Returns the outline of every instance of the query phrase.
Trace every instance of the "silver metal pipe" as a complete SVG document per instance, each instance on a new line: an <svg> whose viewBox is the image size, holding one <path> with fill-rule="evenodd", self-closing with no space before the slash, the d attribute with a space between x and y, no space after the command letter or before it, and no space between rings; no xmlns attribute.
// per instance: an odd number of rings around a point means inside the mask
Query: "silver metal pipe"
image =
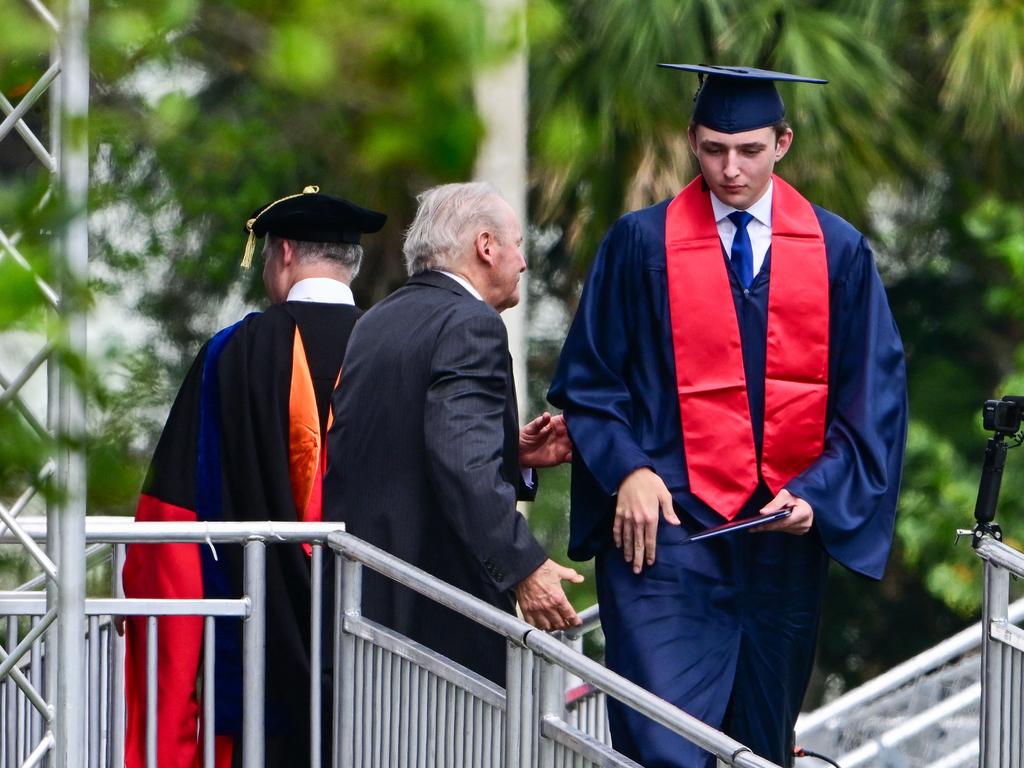
<svg viewBox="0 0 1024 768"><path fill-rule="evenodd" d="M58 465L64 463L64 472L57 471L63 496L60 503L61 527L57 633L59 664L55 725L57 768L84 768L86 756L85 726L81 718L86 699L86 672L80 644L85 631L84 601L85 597L86 437L86 396L62 362L57 442L64 447L58 452ZM88 142L89 65L87 35L89 0L67 0L61 22L60 42L63 67L62 99L64 108L60 162L61 205L68 218L61 232L65 259L61 269L62 307L69 353L84 361L87 347L85 288L88 284L88 224L89 151ZM5 134L5 126L0 124L0 136ZM27 95L18 106L29 100Z"/></svg>
<svg viewBox="0 0 1024 768"><path fill-rule="evenodd" d="M975 551L982 558L1012 572L1019 577L1024 577L1024 554L1002 542L996 540L989 536L983 536Z"/></svg>
<svg viewBox="0 0 1024 768"><path fill-rule="evenodd" d="M215 670L216 648L215 641L216 633L214 617L209 616L204 619L203 687L203 749L204 759L203 766L215 766L215 737L216 733L215 710Z"/></svg>
<svg viewBox="0 0 1024 768"><path fill-rule="evenodd" d="M26 760L21 766L21 768L34 768L39 765L49 752L49 750L55 746L54 738L52 732L47 731L43 738Z"/></svg>
<svg viewBox="0 0 1024 768"><path fill-rule="evenodd" d="M14 398L23 386L46 361L54 349L53 341L48 341L44 345L6 386L4 391L0 395L0 407L6 406L7 402ZM9 104L4 96L0 93L0 105ZM52 462L48 462L43 468L52 466ZM45 147L41 151L46 152Z"/></svg>
<svg viewBox="0 0 1024 768"><path fill-rule="evenodd" d="M323 549L321 544L314 544L311 549L310 578L311 587L310 624L310 768L321 768L322 683L322 649Z"/></svg>
<svg viewBox="0 0 1024 768"><path fill-rule="evenodd" d="M4 746L3 754L6 764L12 766L18 763L16 752L16 732L18 699L16 686L11 680L6 685L2 727ZM18 646L18 620L13 617L8 617L6 623L6 633L5 644L10 647ZM11 658L8 656L5 663Z"/></svg>
<svg viewBox="0 0 1024 768"><path fill-rule="evenodd" d="M244 547L244 593L251 606L251 612L243 621L243 715L242 754L244 768L263 768L265 741L264 727L265 709L265 685L266 615L265 542L258 538L249 538Z"/></svg>
<svg viewBox="0 0 1024 768"><path fill-rule="evenodd" d="M88 764L90 768L100 768L100 727L101 717L100 660L102 651L98 616L91 616L88 620L89 627L86 647L88 655L88 685L87 694L88 736L87 740L88 754Z"/></svg>
<svg viewBox="0 0 1024 768"><path fill-rule="evenodd" d="M15 125L16 130L39 161L51 173L55 173L57 165L56 161L23 120L19 120ZM0 93L0 107L6 115L13 111L14 105L4 96Z"/></svg>
<svg viewBox="0 0 1024 768"><path fill-rule="evenodd" d="M540 722L549 719L562 720L564 709L564 685L561 674L561 669L548 661L541 659L539 663L540 681ZM544 736L542 730L538 727L539 743L538 747L539 757L539 768L554 768L555 756L555 742L550 738Z"/></svg>
<svg viewBox="0 0 1024 768"><path fill-rule="evenodd" d="M0 140L3 140L6 136L46 91L61 71L61 62L58 60L53 63L0 124ZM76 54L83 51L84 37L74 41L71 34L62 36L65 50L65 58L69 58L67 50L71 46L71 53ZM69 3L72 15L80 4ZM70 98L66 95L65 102L69 107L66 111L71 112ZM74 59L76 65L81 64L76 55ZM88 93L85 97L87 105ZM64 90L70 90L70 86Z"/></svg>
<svg viewBox="0 0 1024 768"><path fill-rule="evenodd" d="M95 544L86 548L85 554L86 558L86 566L88 570L103 562L109 557L108 553L109 545L103 544ZM12 592L26 592L37 591L41 589L45 590L46 585L49 580L46 574L37 574L36 576L21 584L16 587ZM0 595L6 594L4 591L0 591ZM123 597L123 594L115 596Z"/></svg>
<svg viewBox="0 0 1024 768"><path fill-rule="evenodd" d="M52 610L43 615L40 619L30 630L16 647L10 653L5 652L6 657L0 664L0 680L4 679L21 658L35 646L35 642L47 629L57 617L56 611ZM15 622L16 627L16 620L8 619Z"/></svg>
<svg viewBox="0 0 1024 768"><path fill-rule="evenodd" d="M270 543L284 543L325 542L330 534L344 531L344 525L333 523L306 523L267 521L181 522L138 522L115 516L89 516L85 522L85 538L88 543L241 543L251 537L263 538ZM43 517L27 516L18 519L22 530L31 538L41 541L47 538L47 519ZM1 532L0 544L18 543L17 539L9 532Z"/></svg>
<svg viewBox="0 0 1024 768"><path fill-rule="evenodd" d="M146 760L147 768L157 768L158 704L158 684L157 677L158 655L158 619L154 616L147 619L146 683Z"/></svg>
<svg viewBox="0 0 1024 768"><path fill-rule="evenodd" d="M12 684L19 689L36 709L45 719L48 726L53 722L53 710L30 682L16 666L10 669L8 684ZM7 654L0 648L0 660L6 658Z"/></svg>
<svg viewBox="0 0 1024 768"><path fill-rule="evenodd" d="M134 598L128 599L90 598L85 600L84 615L97 616L113 615L128 616L197 616L205 615L245 617L250 609L250 604L243 599L162 599ZM47 603L43 597L19 592L11 593L0 593L0 615L42 615Z"/></svg>
<svg viewBox="0 0 1024 768"><path fill-rule="evenodd" d="M1009 573L990 559L985 565L985 582L982 624L984 631L982 647L982 673L983 691L981 711L981 768L1002 768L1000 744L1002 724L999 715L1002 699L1002 645L990 638L989 631L995 621L1006 620L1009 591ZM987 548L989 554L998 553L998 548Z"/></svg>
<svg viewBox="0 0 1024 768"><path fill-rule="evenodd" d="M28 0L28 3L32 6L47 25L55 32L59 33L60 27L56 19L42 3L38 0Z"/></svg>
<svg viewBox="0 0 1024 768"><path fill-rule="evenodd" d="M817 710L801 715L796 724L796 734L799 740L825 726L837 717L859 709L869 702L879 698L969 652L981 647L983 639L982 622L978 622L944 641L856 688ZM1009 622L1015 624L1024 619L1024 599L1019 599L1009 606L1007 617Z"/></svg>
<svg viewBox="0 0 1024 768"><path fill-rule="evenodd" d="M112 694L110 740L110 765L115 766L124 766L125 732L125 645L123 636L115 634L111 636L111 685L110 689ZM125 545L114 545L112 556L112 595L119 600L124 598L122 575L126 553Z"/></svg>
<svg viewBox="0 0 1024 768"><path fill-rule="evenodd" d="M338 555L335 559L336 575L336 604L334 633L336 638L335 689L335 738L337 749L336 767L353 765L355 754L355 720L354 714L356 697L356 639L345 630L345 618L350 617L359 617L361 613L362 583L362 567L357 561Z"/></svg>
<svg viewBox="0 0 1024 768"><path fill-rule="evenodd" d="M41 688L43 680L43 642L33 643L30 655L30 684L37 690ZM41 713L34 706L31 712L29 735L29 743L37 743L43 738L44 730L44 719ZM37 623L42 619L34 618L32 622Z"/></svg>
<svg viewBox="0 0 1024 768"><path fill-rule="evenodd" d="M32 538L23 531L18 521L5 510L0 509L0 520L6 527L5 533L9 533L12 537L26 549L29 554L52 580L57 578L57 568L54 563ZM83 580L84 582L84 555L79 555L78 559L82 562Z"/></svg>

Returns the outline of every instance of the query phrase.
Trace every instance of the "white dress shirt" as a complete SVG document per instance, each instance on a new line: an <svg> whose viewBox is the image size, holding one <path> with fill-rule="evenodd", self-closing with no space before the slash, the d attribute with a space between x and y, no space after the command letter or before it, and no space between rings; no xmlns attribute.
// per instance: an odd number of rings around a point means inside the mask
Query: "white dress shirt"
<svg viewBox="0 0 1024 768"><path fill-rule="evenodd" d="M483 297L467 279L457 274L442 270L436 270L440 273L454 280L464 287L469 293L477 299L482 301Z"/></svg>
<svg viewBox="0 0 1024 768"><path fill-rule="evenodd" d="M324 277L311 277L296 282L289 291L286 301L341 304L355 305L354 296L349 286L341 281Z"/></svg>
<svg viewBox="0 0 1024 768"><path fill-rule="evenodd" d="M770 248L772 231L771 222L773 183L769 181L768 187L764 194L746 210L753 216L746 228L751 242L753 259L751 276L756 277L763 265L767 252ZM739 210L721 202L712 191L710 196L719 235L727 256L731 257L731 250L736 231L736 225L727 217L733 212Z"/></svg>

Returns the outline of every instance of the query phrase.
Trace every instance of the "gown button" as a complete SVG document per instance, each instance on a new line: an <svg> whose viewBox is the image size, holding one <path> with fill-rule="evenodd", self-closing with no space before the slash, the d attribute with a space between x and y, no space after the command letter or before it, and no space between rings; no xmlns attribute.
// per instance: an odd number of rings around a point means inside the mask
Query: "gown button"
<svg viewBox="0 0 1024 768"><path fill-rule="evenodd" d="M744 289L743 293L744 297L745 297L749 298L750 292L750 290L748 289Z"/></svg>

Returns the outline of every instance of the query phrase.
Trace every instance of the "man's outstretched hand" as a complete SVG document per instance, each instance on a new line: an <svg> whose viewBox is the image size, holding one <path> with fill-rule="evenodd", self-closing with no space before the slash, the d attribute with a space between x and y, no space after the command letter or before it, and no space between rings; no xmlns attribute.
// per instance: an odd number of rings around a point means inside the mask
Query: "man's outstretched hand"
<svg viewBox="0 0 1024 768"><path fill-rule="evenodd" d="M548 467L569 461L572 457L572 448L564 418L560 415L554 416L546 412L521 428L519 438L519 467Z"/></svg>
<svg viewBox="0 0 1024 768"><path fill-rule="evenodd" d="M585 578L573 569L562 566L549 558L538 568L515 587L516 597L525 620L541 630L559 630L580 625L581 621L566 597L560 581L565 580L575 583L581 583Z"/></svg>

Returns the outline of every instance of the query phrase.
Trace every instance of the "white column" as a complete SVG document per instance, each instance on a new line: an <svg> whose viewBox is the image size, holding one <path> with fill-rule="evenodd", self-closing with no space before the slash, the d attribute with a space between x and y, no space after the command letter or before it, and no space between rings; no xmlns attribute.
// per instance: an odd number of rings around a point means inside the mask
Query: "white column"
<svg viewBox="0 0 1024 768"><path fill-rule="evenodd" d="M477 107L486 131L476 162L474 179L494 183L519 216L525 236L528 223L526 217L527 162L526 158L527 70L525 38L525 0L482 0L485 14L485 25L492 40L506 40L515 35L520 44L517 50L496 65L483 70L476 78L475 93ZM521 420L530 417L527 399L527 333L526 329L527 273L522 276L519 306L505 311L502 316L508 330L510 350L513 358Z"/></svg>

